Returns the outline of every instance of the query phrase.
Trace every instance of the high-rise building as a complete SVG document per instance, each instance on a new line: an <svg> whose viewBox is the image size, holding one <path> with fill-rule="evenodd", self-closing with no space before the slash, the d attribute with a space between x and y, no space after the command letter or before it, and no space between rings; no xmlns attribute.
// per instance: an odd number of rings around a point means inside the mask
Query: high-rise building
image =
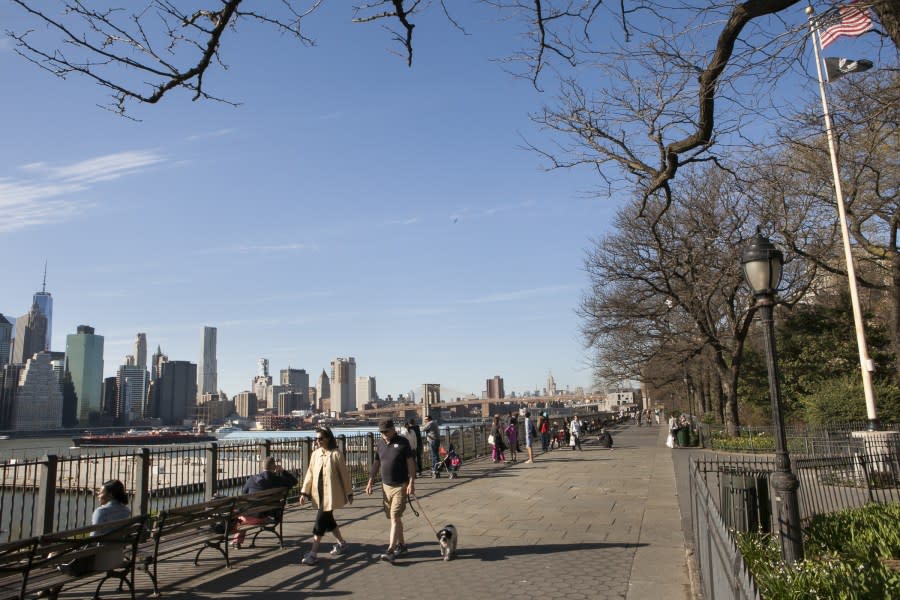
<svg viewBox="0 0 900 600"><path fill-rule="evenodd" d="M46 349L45 345L46 341L47 319L40 311L38 305L34 303L30 311L16 320L16 335L13 347L13 362L17 364L23 364L35 354Z"/></svg>
<svg viewBox="0 0 900 600"><path fill-rule="evenodd" d="M119 409L119 414L127 414L129 422L149 417L151 416L148 410L147 394L148 380L146 369L141 368L136 365L126 363L120 366L117 371L117 386L119 394L117 402Z"/></svg>
<svg viewBox="0 0 900 600"><path fill-rule="evenodd" d="M117 405L119 394L117 384L117 377L113 376L103 379L102 390L102 406L101 411L103 415L112 416L118 424L125 424L125 420Z"/></svg>
<svg viewBox="0 0 900 600"><path fill-rule="evenodd" d="M147 344L146 333L137 333L135 342L134 343L134 349L135 365L144 369L147 370Z"/></svg>
<svg viewBox="0 0 900 600"><path fill-rule="evenodd" d="M46 276L47 264L45 263L42 290L34 294L33 299L33 304L38 306L39 311L46 318L46 329L44 333L44 340L42 350L51 350L51 345L52 323L53 301L51 294L46 291Z"/></svg>
<svg viewBox="0 0 900 600"><path fill-rule="evenodd" d="M552 375L552 371L548 373L547 388L547 394L550 396L555 396L557 392L557 388L555 380Z"/></svg>
<svg viewBox="0 0 900 600"><path fill-rule="evenodd" d="M257 398L255 393L248 391L242 391L234 396L233 399L235 407L235 411L240 417L247 418L251 418L255 416L257 412Z"/></svg>
<svg viewBox="0 0 900 600"><path fill-rule="evenodd" d="M0 366L0 429L5 430L11 429L13 425L12 419L18 385L19 378L23 365L11 364Z"/></svg>
<svg viewBox="0 0 900 600"><path fill-rule="evenodd" d="M330 380L324 368L317 380L317 396L316 407L319 411L323 410L323 401L330 398L331 393L330 390Z"/></svg>
<svg viewBox="0 0 900 600"><path fill-rule="evenodd" d="M377 400L376 383L375 378L370 376L361 376L356 378L356 410L363 410L366 404Z"/></svg>
<svg viewBox="0 0 900 600"><path fill-rule="evenodd" d="M252 383L252 391L257 395L257 410L261 412L268 408L274 407L269 402L273 380L269 373L269 360L261 357L258 361L258 372Z"/></svg>
<svg viewBox="0 0 900 600"><path fill-rule="evenodd" d="M20 373L12 414L12 429L20 431L41 431L57 429L61 426L63 400L57 375L53 372L51 355L47 352L38 352L28 359Z"/></svg>
<svg viewBox="0 0 900 600"><path fill-rule="evenodd" d="M98 415L102 413L102 402L104 336L96 335L94 328L86 325L78 325L76 334L70 334L66 336L65 369L72 382L76 402L75 417L80 424L90 424L92 414Z"/></svg>
<svg viewBox="0 0 900 600"><path fill-rule="evenodd" d="M331 410L343 413L356 410L356 367L355 358L351 357L346 358L338 357L331 361L332 372L331 379Z"/></svg>
<svg viewBox="0 0 900 600"><path fill-rule="evenodd" d="M12 346L12 332L15 325L10 321L0 312L0 368L9 363L11 358Z"/></svg>
<svg viewBox="0 0 900 600"><path fill-rule="evenodd" d="M198 396L205 394L214 394L218 392L217 379L217 363L216 356L217 334L217 329L214 327L204 326L202 334L202 345L201 356L198 366L198 379L197 384Z"/></svg>
<svg viewBox="0 0 900 600"><path fill-rule="evenodd" d="M505 398L505 395L503 378L499 376L495 376L491 379L486 380L486 399L501 399Z"/></svg>
<svg viewBox="0 0 900 600"><path fill-rule="evenodd" d="M280 370L280 383L289 391L299 394L301 397L295 410L307 409L309 406L308 394L309 382L309 374L303 369L294 369L290 368Z"/></svg>
<svg viewBox="0 0 900 600"><path fill-rule="evenodd" d="M163 354L159 345L158 346L157 351L151 356L151 382L158 379L161 369L161 363L168 361L167 355Z"/></svg>
<svg viewBox="0 0 900 600"><path fill-rule="evenodd" d="M182 425L192 417L195 411L197 394L197 365L186 361L168 361L162 363L162 367L154 393L155 398L154 405L158 417L167 425Z"/></svg>

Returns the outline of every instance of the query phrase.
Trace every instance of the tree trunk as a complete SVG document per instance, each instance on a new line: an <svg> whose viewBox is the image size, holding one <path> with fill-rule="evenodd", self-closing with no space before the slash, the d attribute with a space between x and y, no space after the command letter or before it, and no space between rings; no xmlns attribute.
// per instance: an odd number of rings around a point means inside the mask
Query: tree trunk
<svg viewBox="0 0 900 600"><path fill-rule="evenodd" d="M891 308L890 333L892 349L894 353L895 371L893 378L895 382L900 382L900 254L894 252L891 261L891 271L892 285L890 295Z"/></svg>
<svg viewBox="0 0 900 600"><path fill-rule="evenodd" d="M896 47L900 49L900 0L876 0L872 3L872 7L878 18L882 29L891 39Z"/></svg>
<svg viewBox="0 0 900 600"><path fill-rule="evenodd" d="M726 362L720 351L715 351L715 363L718 373L722 390L724 402L724 407L723 416L725 420L726 430L729 436L736 436L739 428L739 418L736 394L738 370L733 359L730 367Z"/></svg>

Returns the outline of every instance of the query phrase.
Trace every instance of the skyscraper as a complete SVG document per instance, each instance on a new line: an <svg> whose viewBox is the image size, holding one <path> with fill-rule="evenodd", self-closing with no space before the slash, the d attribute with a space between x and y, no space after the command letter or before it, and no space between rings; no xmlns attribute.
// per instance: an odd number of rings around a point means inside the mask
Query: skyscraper
<svg viewBox="0 0 900 600"><path fill-rule="evenodd" d="M53 372L51 355L47 352L39 352L25 362L25 366L20 373L12 414L12 428L21 431L37 431L58 429L61 425L63 399L57 375Z"/></svg>
<svg viewBox="0 0 900 600"><path fill-rule="evenodd" d="M82 424L90 423L92 414L99 416L102 411L102 401L104 336L96 335L94 328L86 325L78 325L76 334L70 334L66 336L65 370L71 379L74 391L76 404L75 418Z"/></svg>
<svg viewBox="0 0 900 600"><path fill-rule="evenodd" d="M503 378L499 376L495 376L491 379L486 380L486 397L489 399L501 399L505 398L505 395Z"/></svg>
<svg viewBox="0 0 900 600"><path fill-rule="evenodd" d="M330 381L324 368L317 381L317 393L316 408L322 411L323 407L322 404L323 400L329 399L331 394L330 389Z"/></svg>
<svg viewBox="0 0 900 600"><path fill-rule="evenodd" d="M268 404L268 399L271 394L271 390L273 382L269 372L269 360L261 357L258 361L258 373L252 383L252 391L257 397L257 410L262 411L273 406Z"/></svg>
<svg viewBox="0 0 900 600"><path fill-rule="evenodd" d="M147 346L146 333L137 333L135 342L134 343L134 349L135 365L146 370L147 368Z"/></svg>
<svg viewBox="0 0 900 600"><path fill-rule="evenodd" d="M1 312L0 315L0 368L9 363L11 358L12 331L14 326Z"/></svg>
<svg viewBox="0 0 900 600"><path fill-rule="evenodd" d="M29 313L20 317L16 321L16 337L13 346L13 362L17 364L23 364L36 353L45 350L47 323L47 319L40 311L38 305L34 303Z"/></svg>
<svg viewBox="0 0 900 600"><path fill-rule="evenodd" d="M375 378L370 376L361 376L356 379L356 409L360 410L364 409L366 404L375 400L377 400L376 383Z"/></svg>
<svg viewBox="0 0 900 600"><path fill-rule="evenodd" d="M201 357L197 367L197 392L199 397L205 394L214 394L218 392L217 383L217 366L216 355L217 329L214 327L204 326L202 334L202 346Z"/></svg>
<svg viewBox="0 0 900 600"><path fill-rule="evenodd" d="M301 397L297 404L296 410L309 408L308 392L309 384L309 374L303 369L295 369L289 368L280 370L280 381L281 385L286 387L288 391L299 394Z"/></svg>
<svg viewBox="0 0 900 600"><path fill-rule="evenodd" d="M148 383L146 370L134 364L129 364L126 360L126 364L120 365L117 371L117 387L119 395L116 403L120 414L127 415L129 422L151 416L148 409L147 393Z"/></svg>
<svg viewBox="0 0 900 600"><path fill-rule="evenodd" d="M46 318L46 329L44 333L44 338L42 350L51 350L51 345L52 323L53 301L51 294L46 291L46 277L47 265L45 261L43 282L41 291L34 294L33 299L33 304L38 306L39 311Z"/></svg>
<svg viewBox="0 0 900 600"><path fill-rule="evenodd" d="M331 382L331 409L341 413L356 410L356 363L353 357L344 358L338 357L331 362L332 371Z"/></svg>
<svg viewBox="0 0 900 600"><path fill-rule="evenodd" d="M154 406L158 416L164 424L173 425L182 425L193 416L196 405L197 389L197 365L186 361L168 361L162 363L157 386L154 391L155 399Z"/></svg>

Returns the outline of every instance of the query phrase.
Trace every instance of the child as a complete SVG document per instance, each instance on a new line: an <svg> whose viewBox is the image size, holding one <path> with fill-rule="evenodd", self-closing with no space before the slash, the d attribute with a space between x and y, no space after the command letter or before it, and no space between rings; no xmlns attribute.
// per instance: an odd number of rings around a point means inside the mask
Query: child
<svg viewBox="0 0 900 600"><path fill-rule="evenodd" d="M454 445L450 444L445 462L450 479L455 478L458 474L459 467L461 466L461 458L455 451Z"/></svg>

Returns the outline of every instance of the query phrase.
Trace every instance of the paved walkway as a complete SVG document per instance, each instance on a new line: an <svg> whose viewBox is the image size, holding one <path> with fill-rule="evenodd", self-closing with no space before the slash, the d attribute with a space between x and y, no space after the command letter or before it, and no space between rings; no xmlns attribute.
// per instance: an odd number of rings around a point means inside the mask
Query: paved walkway
<svg viewBox="0 0 900 600"><path fill-rule="evenodd" d="M313 509L291 509L285 519L286 546L284 550L242 548L234 553L233 569L225 571L212 552L194 568L189 557L160 564L164 599L277 600L291 598L388 597L396 599L431 597L473 600L505 595L518 598L565 599L687 600L691 598L684 534L682 530L671 451L664 446L664 427L630 427L614 432L615 448L611 451L588 444L582 452L561 449L538 455L535 464L496 465L486 461L464 464L459 479L417 479L420 518L408 510L404 519L409 553L392 565L377 559L386 544L388 523L380 509L380 491L369 498L362 493L352 507L335 512L352 549L342 557L329 557L330 537L320 550L320 564L306 567L298 562L308 548ZM460 558L446 563L440 560L438 545L426 516L437 529L450 522L460 530ZM148 592L147 577L137 574L138 597Z"/></svg>

